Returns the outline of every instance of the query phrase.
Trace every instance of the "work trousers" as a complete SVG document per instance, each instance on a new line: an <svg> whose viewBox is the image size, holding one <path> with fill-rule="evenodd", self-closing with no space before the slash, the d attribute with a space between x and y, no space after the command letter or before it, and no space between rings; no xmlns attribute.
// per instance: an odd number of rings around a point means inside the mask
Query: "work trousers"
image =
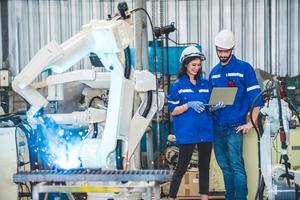
<svg viewBox="0 0 300 200"><path fill-rule="evenodd" d="M226 192L225 193L225 200L246 200L248 192L247 185L247 178L244 165L243 154L243 135L240 133L236 133L235 128L240 125L226 125L222 126L215 126L214 145L214 150L216 159L223 173Z"/></svg>
<svg viewBox="0 0 300 200"><path fill-rule="evenodd" d="M169 197L176 198L179 187L182 179L186 171L192 156L195 146L196 145L197 145L198 153L198 159L199 181L199 193L202 194L208 194L209 190L209 171L210 159L211 155L212 143L210 142L202 142L204 143L190 144L183 144L179 145L179 155L178 162L171 181L169 193Z"/></svg>

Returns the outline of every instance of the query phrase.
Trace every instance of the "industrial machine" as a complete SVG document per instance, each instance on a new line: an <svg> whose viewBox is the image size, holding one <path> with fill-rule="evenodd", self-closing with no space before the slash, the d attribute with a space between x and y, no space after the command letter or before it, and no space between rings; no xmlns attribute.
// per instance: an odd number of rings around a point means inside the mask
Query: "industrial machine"
<svg viewBox="0 0 300 200"><path fill-rule="evenodd" d="M1 69L0 72L0 114L8 113L9 111L9 105L10 107L9 98L9 74L8 69Z"/></svg>
<svg viewBox="0 0 300 200"><path fill-rule="evenodd" d="M300 75L296 76L287 78L287 84L286 88L287 92L287 97L289 97L292 102L299 113L300 111Z"/></svg>
<svg viewBox="0 0 300 200"><path fill-rule="evenodd" d="M156 181L169 180L169 174L167 170L149 171L141 171L134 163L134 152L141 138L154 115L163 107L164 92L158 91L155 76L147 71L134 71L131 67L129 51L129 45L132 41L131 24L126 3L122 2L118 4L119 13L108 20L94 20L82 27L82 31L61 44L52 42L41 49L14 79L12 83L13 89L29 103L30 107L25 116L14 114L4 116L0 118L8 126L11 121L16 129L22 128L26 136L26 143L16 142L17 166L30 164L29 169L15 171L13 179L16 183L23 185L29 182L33 183L32 196L34 200L39 199L39 193L58 192L68 193L81 192L88 192L88 199L131 199L137 199L136 193L147 192L147 199L151 198L152 192L151 188L157 188ZM63 100L66 86L71 83L83 84L89 87L84 90L87 96L94 94L88 104L70 113L61 113L55 104ZM104 67L66 72L76 63L91 53L93 57L93 61ZM45 86L49 89L47 99L37 90L38 86L31 83L45 70L50 70L56 74L47 77ZM134 91L140 95L141 103L133 115ZM26 156L20 152L20 143L24 146L28 143L28 162L23 161ZM7 136L11 138L17 138L16 133ZM31 188L27 184L26 191L30 193ZM56 186L48 183L64 183ZM103 192L107 194L93 194L96 192ZM22 194L27 197L32 194ZM23 160L20 162L20 154Z"/></svg>
<svg viewBox="0 0 300 200"><path fill-rule="evenodd" d="M292 170L290 169L291 163L289 163L288 153L289 137L289 122L292 117L292 113L287 102L280 98L279 92L280 82L277 78L273 81L267 80L264 83L265 90L261 92L264 93L266 102L263 108L261 109L258 120L259 146L259 162L260 176L256 199L264 200L264 195L267 194L269 200L299 199L300 171ZM278 136L280 139L280 162L276 163L273 161L272 150Z"/></svg>
<svg viewBox="0 0 300 200"><path fill-rule="evenodd" d="M171 135L171 133L168 137L167 146L165 149L164 154L166 162L166 163L168 166L168 168L174 170L177 164L179 155L179 147L175 145L175 139L176 141L175 135ZM197 168L198 166L198 152L196 148L195 148L190 161L188 168Z"/></svg>

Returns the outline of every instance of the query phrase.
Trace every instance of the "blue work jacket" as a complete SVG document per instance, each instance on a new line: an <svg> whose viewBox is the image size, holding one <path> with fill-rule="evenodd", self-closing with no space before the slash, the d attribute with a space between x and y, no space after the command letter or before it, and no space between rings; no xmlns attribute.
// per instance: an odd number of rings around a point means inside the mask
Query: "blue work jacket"
<svg viewBox="0 0 300 200"><path fill-rule="evenodd" d="M206 109L203 113L198 113L191 108L188 109L188 110L180 114L173 117L173 121L174 131L176 138L176 144L187 144L203 142L208 142L213 141L213 136L212 119L210 115ZM209 85L207 80L199 77L197 80L195 86L191 83L187 75L182 75L177 81L173 83L170 89L169 93L167 97L168 101L168 108L170 113L178 106L185 104L190 101L200 101L204 103L208 103L210 95Z"/></svg>
<svg viewBox="0 0 300 200"><path fill-rule="evenodd" d="M215 112L216 116L216 121L218 125L240 125L246 123L246 117L249 110L256 97L261 91L260 87L257 80L255 72L251 65L246 62L238 59L233 55L227 65L223 66L220 63L215 66L212 70L209 77L210 87L236 87L238 88L236 96L233 105L227 106ZM259 97L255 103L254 107L262 106L263 102L262 97Z"/></svg>

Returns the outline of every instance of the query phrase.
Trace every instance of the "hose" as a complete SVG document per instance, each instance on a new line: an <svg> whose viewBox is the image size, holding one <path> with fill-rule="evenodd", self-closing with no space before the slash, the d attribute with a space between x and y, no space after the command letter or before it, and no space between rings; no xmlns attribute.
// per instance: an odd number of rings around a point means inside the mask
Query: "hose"
<svg viewBox="0 0 300 200"><path fill-rule="evenodd" d="M129 79L130 78L131 68L131 61L130 52L130 48L128 47L124 50L125 56L125 68L124 75L126 79Z"/></svg>

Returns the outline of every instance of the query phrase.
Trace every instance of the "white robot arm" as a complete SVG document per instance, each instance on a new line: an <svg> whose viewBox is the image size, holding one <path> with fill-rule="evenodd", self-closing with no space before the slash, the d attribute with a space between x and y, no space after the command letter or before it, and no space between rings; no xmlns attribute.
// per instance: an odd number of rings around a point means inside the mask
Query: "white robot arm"
<svg viewBox="0 0 300 200"><path fill-rule="evenodd" d="M158 97L156 97L156 83L154 75L149 72L145 71L135 71L134 78L135 76L135 89L139 94L142 100L141 104L135 113L130 123L130 129L128 137L128 152L127 156L128 160L130 160L145 131L153 117L157 111L162 109L164 102L164 95L163 91L158 91ZM152 103L151 107L147 116L143 116L143 112L146 106L146 99L148 96L146 92L152 91ZM155 101L158 100L158 102Z"/></svg>
<svg viewBox="0 0 300 200"><path fill-rule="evenodd" d="M63 84L73 82L80 82L85 84L92 88L94 88L109 89L110 85L110 72L99 72L94 69L86 69L84 70L78 70L61 74L53 75L49 76L46 80L46 82L48 86L48 95L47 99L50 101L63 100L64 98L64 91Z"/></svg>
<svg viewBox="0 0 300 200"><path fill-rule="evenodd" d="M106 69L110 70L115 61L113 60L118 59L115 54L124 50L129 45L132 38L131 29L131 25L125 20L113 19L109 21L101 20L96 20L92 21L88 24L83 26L82 31L60 45L55 42L50 43L39 51L25 67L20 74L16 76L12 84L13 89L29 102L31 106L30 110L28 112L28 116L32 117L43 107L49 102L30 85L38 76L44 70L50 69L56 73L60 73L64 72L81 59L91 52L95 53L100 57L101 61Z"/></svg>
<svg viewBox="0 0 300 200"><path fill-rule="evenodd" d="M88 109L82 112L76 112L61 114L47 114L47 118L48 117L52 119L58 124L62 124L67 125L65 124L70 124L74 126L80 127L81 126L86 126L93 123L99 123L105 121L106 112L107 111L98 109L92 108L88 108Z"/></svg>
<svg viewBox="0 0 300 200"><path fill-rule="evenodd" d="M47 101L59 101L64 100L64 85L68 83L75 82L79 82L83 83L91 88L102 89L110 89L110 72L99 72L94 69L85 69L83 70L79 70L68 72L47 77L46 81L48 88L48 94ZM75 126L75 127L80 126L88 125L92 123L97 123L105 121L106 111L102 109L88 108L87 110L80 112L65 113L53 114L47 114L47 116L54 120L57 124L69 124Z"/></svg>
<svg viewBox="0 0 300 200"><path fill-rule="evenodd" d="M289 108L288 103L280 99L277 99L277 94L276 85L270 81L266 81L266 87L270 94L270 98L268 101L260 111L261 114L265 117L263 129L263 133L260 139L260 162L262 177L268 193L268 199L272 200L275 199L297 199L294 197L296 194L296 189L295 184L299 184L299 180L300 175L299 171L287 170L288 153L289 137L290 130L289 129L289 121L291 120L292 114L291 110ZM276 140L278 134L280 135L281 145L281 157L285 163L275 164L273 159L272 150L273 144ZM293 181L291 181L291 177L293 177ZM263 193L263 189L259 192ZM287 173L289 177L287 179Z"/></svg>
<svg viewBox="0 0 300 200"><path fill-rule="evenodd" d="M102 122L105 117L105 126L101 134L96 138L88 138L83 141L81 153L82 166L90 168L112 168L116 167L116 161L115 150L117 146L117 141L121 141L123 153L127 152L127 159L131 157L141 137L157 110L161 108L163 104L163 93L159 92L156 97L156 84L155 77L150 72L133 72L129 63L125 66L121 62L117 54L121 52L128 47L132 39L131 28L131 24L125 20L115 18L109 21L93 21L83 27L82 31L62 44L52 43L42 49L15 79L13 83L14 90L27 100L31 104L31 108L28 113L29 118L34 116L41 108L47 105L48 101L41 95L30 85L34 80L43 70L50 69L57 74L48 78L47 83L49 87L49 93L48 100L60 100L63 96L63 84L68 82L79 81L88 85L99 89L104 88L109 88L107 109L102 111L90 109L83 113L78 113L74 112L67 115L62 114L49 116L57 122L66 124L70 121L74 121L78 124L84 120L84 123ZM91 70L78 71L63 73L78 61L91 52L95 53L100 59L105 68L110 73L103 73ZM142 104L132 118L134 90L141 94Z"/></svg>
<svg viewBox="0 0 300 200"><path fill-rule="evenodd" d="M44 70L45 66L47 66L52 62L59 59L63 54L61 47L56 42L52 42L40 50L33 58L29 64L27 64L20 74L17 75L12 83L12 88L13 86L14 91L21 95L31 106L30 110L29 110L27 115L32 116L41 108L47 105L47 100L36 90L30 85L39 74Z"/></svg>

